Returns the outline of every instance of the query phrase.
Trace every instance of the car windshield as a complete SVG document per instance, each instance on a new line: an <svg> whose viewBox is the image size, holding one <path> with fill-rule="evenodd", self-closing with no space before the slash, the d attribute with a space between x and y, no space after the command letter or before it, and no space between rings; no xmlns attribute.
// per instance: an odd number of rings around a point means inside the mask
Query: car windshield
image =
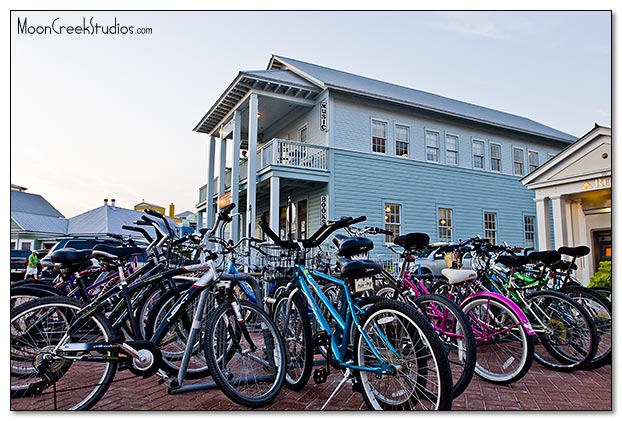
<svg viewBox="0 0 622 421"><path fill-rule="evenodd" d="M31 251L29 250L11 250L11 257L15 257L28 258L31 253Z"/></svg>

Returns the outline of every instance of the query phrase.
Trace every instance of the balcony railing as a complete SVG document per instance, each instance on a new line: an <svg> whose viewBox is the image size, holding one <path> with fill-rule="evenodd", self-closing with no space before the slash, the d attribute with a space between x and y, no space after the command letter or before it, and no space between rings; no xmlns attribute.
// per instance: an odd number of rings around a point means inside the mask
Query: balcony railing
<svg viewBox="0 0 622 421"><path fill-rule="evenodd" d="M328 170L328 148L323 146L309 144L282 139L275 138L258 148L257 153L257 171L265 168L271 165L280 165L299 168L323 170ZM247 177L248 160L245 158L240 159L240 178L243 179Z"/></svg>

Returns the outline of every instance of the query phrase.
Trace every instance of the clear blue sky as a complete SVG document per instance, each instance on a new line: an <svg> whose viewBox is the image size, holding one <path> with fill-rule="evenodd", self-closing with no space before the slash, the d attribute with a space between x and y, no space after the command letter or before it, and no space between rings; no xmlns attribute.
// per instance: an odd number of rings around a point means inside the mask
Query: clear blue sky
<svg viewBox="0 0 622 421"><path fill-rule="evenodd" d="M177 212L195 209L199 187L206 182L206 137L191 130L241 70L265 69L272 53L402 85L527 117L578 137L597 124L611 126L612 77L611 72L611 13L607 11L456 12L374 11L279 12L271 11L237 12L28 12L11 13L11 114L10 182L27 187L29 192L41 194L68 218L101 205L104 198L115 198L118 206L129 208L143 200L165 206L174 201ZM115 24L153 29L151 35L84 36L74 35L18 35L17 20L27 18L29 26L50 25L57 16L61 25L81 25L83 17L107 25Z"/></svg>

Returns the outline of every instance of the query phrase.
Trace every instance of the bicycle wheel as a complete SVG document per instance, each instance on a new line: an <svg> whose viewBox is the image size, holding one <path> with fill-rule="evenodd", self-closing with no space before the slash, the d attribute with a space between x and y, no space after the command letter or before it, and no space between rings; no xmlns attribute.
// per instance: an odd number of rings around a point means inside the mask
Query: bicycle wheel
<svg viewBox="0 0 622 421"><path fill-rule="evenodd" d="M611 303L612 301L612 291L611 287L590 287L589 289L597 293L605 298Z"/></svg>
<svg viewBox="0 0 622 421"><path fill-rule="evenodd" d="M153 337L167 317L169 312L177 303L181 295L178 291L166 290L153 305L148 314L148 319L145 330L146 338L154 341L161 351L162 355L161 363L163 368L169 373L178 373L188 344L187 341L193 324L193 320L199 299L198 295L184 310L179 312L174 321L169 321L166 330L160 333L157 338ZM204 354L201 349L201 335L197 335L186 370L185 379L197 379L209 375L209 370ZM201 325L204 326L208 315L215 305L215 301L210 294L203 313L203 321Z"/></svg>
<svg viewBox="0 0 622 421"><path fill-rule="evenodd" d="M526 313L538 335L534 357L539 363L548 368L559 371L568 372L585 368L592 360L598 348L598 338L595 326L587 311L575 301L568 296L556 291L536 291L526 296L525 300L527 307Z"/></svg>
<svg viewBox="0 0 622 421"><path fill-rule="evenodd" d="M354 345L354 364L371 369L381 369L380 372L363 370L355 370L357 385L368 407L377 410L450 410L452 401L452 383L451 370L440 340L427 320L410 305L396 301L385 299L366 308L360 328L356 330Z"/></svg>
<svg viewBox="0 0 622 421"><path fill-rule="evenodd" d="M277 297L273 306L273 311L272 316L278 328L284 343L287 355L287 372L285 378L285 385L292 390L300 390L307 384L311 376L314 356L313 349L313 337L311 323L309 319L306 302L299 294L293 295L290 308L287 308L288 294L284 293ZM288 320L286 331L284 328L285 320ZM286 318L289 310L289 317Z"/></svg>
<svg viewBox="0 0 622 421"><path fill-rule="evenodd" d="M531 366L534 356L534 337L527 333L519 318L511 308L502 301L490 296L482 296L465 301L461 306L471 325L477 347L477 361L474 372L483 379L491 383L503 385L510 384L519 380L526 374Z"/></svg>
<svg viewBox="0 0 622 421"><path fill-rule="evenodd" d="M417 297L408 297L410 302L425 316L432 325L441 340L451 368L453 379L453 398L458 397L468 386L473 376L476 363L476 346L473 331L467 317L457 304L448 298L435 294L427 294Z"/></svg>
<svg viewBox="0 0 622 421"><path fill-rule="evenodd" d="M115 352L92 349L88 344L108 342L114 334L112 327L103 314L93 314L80 320L79 328L65 342L84 345L81 350L67 351L57 347L68 333L68 328L77 318L77 313L84 307L79 301L66 297L55 296L37 299L23 304L11 311L11 351L10 355L11 377L11 409L18 410L86 410L91 408L103 397L113 380L117 368L118 356Z"/></svg>
<svg viewBox="0 0 622 421"><path fill-rule="evenodd" d="M612 310L611 303L601 295L594 291L585 287L569 286L561 289L560 292L568 295L576 301L586 309L595 325L598 335L598 347L596 353L591 362L586 365L584 369L593 369L601 367L611 362L612 358Z"/></svg>
<svg viewBox="0 0 622 421"><path fill-rule="evenodd" d="M255 304L245 301L229 301L218 306L211 315L206 326L204 341L204 349L212 378L221 391L234 402L244 406L254 408L267 405L274 400L283 386L286 370L287 358L285 349L276 325L264 310ZM244 314L243 318L236 315Z"/></svg>
<svg viewBox="0 0 622 421"><path fill-rule="evenodd" d="M10 308L12 309L24 303L36 298L40 298L54 296L59 296L63 294L59 293L55 293L46 289L39 288L26 284L21 286L11 287L10 292Z"/></svg>

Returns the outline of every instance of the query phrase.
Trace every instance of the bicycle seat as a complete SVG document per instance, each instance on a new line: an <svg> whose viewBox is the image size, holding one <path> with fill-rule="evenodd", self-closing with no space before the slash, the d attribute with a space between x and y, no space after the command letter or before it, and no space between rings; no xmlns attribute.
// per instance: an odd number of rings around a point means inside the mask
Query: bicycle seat
<svg viewBox="0 0 622 421"><path fill-rule="evenodd" d="M567 261L563 260L559 260L559 261L554 263L550 265L550 268L554 270L558 270L562 271L575 270L577 269L577 265L574 263Z"/></svg>
<svg viewBox="0 0 622 421"><path fill-rule="evenodd" d="M546 265L550 265L561 260L561 256L560 253L554 250L550 250L546 251L538 251L529 253L527 256L530 260L541 262Z"/></svg>
<svg viewBox="0 0 622 421"><path fill-rule="evenodd" d="M352 260L345 258L340 258L336 262L341 274L341 278L346 279L356 279L368 277L381 273L382 267L380 264L370 260Z"/></svg>
<svg viewBox="0 0 622 421"><path fill-rule="evenodd" d="M520 267L528 263L531 257L504 255L500 255L496 260L496 262L501 264L509 268L515 268ZM536 253L536 252L530 253L530 255Z"/></svg>
<svg viewBox="0 0 622 421"><path fill-rule="evenodd" d="M347 237L341 234L338 234L333 237L333 242L338 248L338 255L349 258L356 255L360 254L364 254L373 249L373 241L368 238L364 237Z"/></svg>
<svg viewBox="0 0 622 421"><path fill-rule="evenodd" d="M69 265L83 262L90 259L91 254L91 250L77 250L73 248L64 248L54 251L50 256L51 260L55 263L64 264L69 264Z"/></svg>
<svg viewBox="0 0 622 421"><path fill-rule="evenodd" d="M442 275L446 277L450 285L459 284L468 281L477 279L477 274L475 271L466 269L454 269L446 268L441 270Z"/></svg>
<svg viewBox="0 0 622 421"><path fill-rule="evenodd" d="M587 246L578 246L576 247L561 247L557 250L560 254L564 254L573 257L582 257L588 255L590 252L590 248Z"/></svg>
<svg viewBox="0 0 622 421"><path fill-rule="evenodd" d="M144 250L138 247L113 246L102 244L97 244L93 249L93 257L99 258L114 259L122 259L127 258L133 256L141 255Z"/></svg>
<svg viewBox="0 0 622 421"><path fill-rule="evenodd" d="M423 233L410 233L398 236L394 239L394 243L406 249L415 250L420 250L428 246L430 242L430 238L427 234Z"/></svg>

